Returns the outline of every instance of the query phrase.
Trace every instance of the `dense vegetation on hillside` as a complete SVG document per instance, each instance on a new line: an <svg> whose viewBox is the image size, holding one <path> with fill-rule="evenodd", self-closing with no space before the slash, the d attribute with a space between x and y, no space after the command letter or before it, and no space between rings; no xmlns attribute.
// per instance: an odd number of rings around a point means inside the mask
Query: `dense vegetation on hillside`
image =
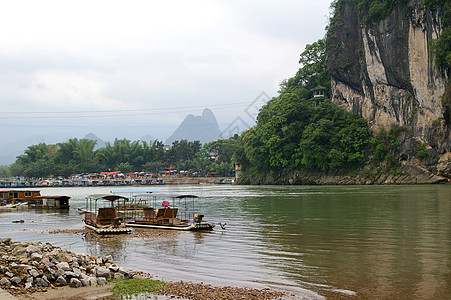
<svg viewBox="0 0 451 300"><path fill-rule="evenodd" d="M282 82L279 96L271 100L261 109L257 119L257 125L249 130L242 134L243 150L239 161L250 176L257 176L271 172L279 172L302 169L328 171L357 166L365 160L365 152L370 141L366 126L366 121L358 115L348 112L334 104L328 98L318 102L313 97L312 90L317 86L323 86L329 91L330 78L325 63L325 40L320 40L308 46L301 56L300 62L302 66L294 77Z"/></svg>
<svg viewBox="0 0 451 300"><path fill-rule="evenodd" d="M142 141L116 140L112 143L107 143L106 147L94 150L96 142L88 139L71 139L66 142L53 145L41 144L29 146L23 155L18 156L17 161L8 168L4 167L0 170L2 176L12 176L42 177L52 175L61 176L67 176L72 174L96 172L111 170L126 172L138 171L157 172L167 167L174 167L179 170L191 170L195 172L218 172L222 175L232 175L233 167L231 160L238 136L227 140L221 140L206 144L202 146L200 142L175 141L169 149L165 149L162 141L155 141L151 144Z"/></svg>
<svg viewBox="0 0 451 300"><path fill-rule="evenodd" d="M431 50L435 60L436 64L445 72L450 76L451 66L451 2L448 0L425 0L425 4L429 9L436 10L440 11L442 17L442 21L443 29L441 34L438 40L433 41L431 45Z"/></svg>
<svg viewBox="0 0 451 300"><path fill-rule="evenodd" d="M380 21L387 17L396 5L403 4L407 4L409 0L336 0L331 3L331 7L335 10L333 14L335 15L338 10L345 5L354 5L356 8L362 21L365 23L371 23ZM437 0L430 0L435 1Z"/></svg>
<svg viewBox="0 0 451 300"><path fill-rule="evenodd" d="M431 41L430 47L433 60L441 70L443 73L447 74L448 77L448 81L446 89L442 99L442 103L444 110L444 117L448 124L451 124L451 82L449 78L451 74L451 2L448 0L425 0L426 5L431 9L441 11L443 29L439 39Z"/></svg>

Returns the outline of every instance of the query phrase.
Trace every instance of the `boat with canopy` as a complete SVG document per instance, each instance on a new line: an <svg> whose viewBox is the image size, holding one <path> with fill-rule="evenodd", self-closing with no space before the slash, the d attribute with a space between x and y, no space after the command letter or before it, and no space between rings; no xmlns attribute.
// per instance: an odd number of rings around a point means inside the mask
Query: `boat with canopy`
<svg viewBox="0 0 451 300"><path fill-rule="evenodd" d="M120 204L117 208L123 215L127 227L134 227L160 229L181 230L189 231L212 230L215 226L215 224L203 221L204 215L195 212L196 202L199 197L195 195L188 194L170 195L157 193L159 190L119 190L110 192L113 194L129 194L128 200Z"/></svg>
<svg viewBox="0 0 451 300"><path fill-rule="evenodd" d="M128 201L128 198L120 195L106 194L93 194L86 197L86 208L84 211L84 220L85 226L99 234L117 234L130 233L132 229L125 226L124 217L124 213L118 210L117 205L124 204Z"/></svg>

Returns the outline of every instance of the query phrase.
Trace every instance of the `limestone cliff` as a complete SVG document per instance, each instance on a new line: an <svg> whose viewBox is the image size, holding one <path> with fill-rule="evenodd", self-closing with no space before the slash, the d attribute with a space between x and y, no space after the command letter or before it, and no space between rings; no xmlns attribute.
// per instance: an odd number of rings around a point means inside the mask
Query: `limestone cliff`
<svg viewBox="0 0 451 300"><path fill-rule="evenodd" d="M389 128L393 123L407 128L413 140L427 144L436 157L435 161L428 163L427 168L434 173L451 178L450 157L451 142L450 133L450 119L444 115L442 99L448 80L448 74L439 71L429 56L429 42L439 36L443 28L440 13L426 9L421 0L412 0L407 3L397 5L384 20L374 23L363 22L359 16L356 6L352 4L344 4L337 8L328 32L327 43L328 66L332 77L331 88L333 101L363 116L369 123L370 130L376 132L380 127ZM409 154L407 160L409 164L424 164Z"/></svg>

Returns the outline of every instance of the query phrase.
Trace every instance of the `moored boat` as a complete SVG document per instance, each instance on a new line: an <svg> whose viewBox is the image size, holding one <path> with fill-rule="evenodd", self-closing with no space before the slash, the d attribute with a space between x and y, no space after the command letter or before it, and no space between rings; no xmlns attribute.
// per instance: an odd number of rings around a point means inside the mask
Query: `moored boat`
<svg viewBox="0 0 451 300"><path fill-rule="evenodd" d="M30 201L29 200L28 205L33 208L60 209L67 209L70 207L69 203L69 199L72 197L66 196L37 196L34 201Z"/></svg>
<svg viewBox="0 0 451 300"><path fill-rule="evenodd" d="M135 227L157 229L182 230L186 231L209 230L213 230L215 224L203 221L204 215L195 213L195 202L198 196L185 194L179 195L168 195L154 194L155 191L112 191L112 193L130 193L129 203L124 203L127 209L123 209L124 219L127 227ZM161 205L156 204L161 201Z"/></svg>
<svg viewBox="0 0 451 300"><path fill-rule="evenodd" d="M25 190L13 189L10 189L6 190L0 190L0 195L1 205L5 206L7 205L14 206L18 204L19 203L25 203L36 200L37 199L35 198L40 196L40 191L38 190Z"/></svg>
<svg viewBox="0 0 451 300"><path fill-rule="evenodd" d="M123 213L118 212L115 206L119 203L125 202L129 199L120 195L104 194L94 194L86 197L86 208L84 212L84 220L85 226L99 234L122 234L131 232L131 228L127 228L123 220Z"/></svg>

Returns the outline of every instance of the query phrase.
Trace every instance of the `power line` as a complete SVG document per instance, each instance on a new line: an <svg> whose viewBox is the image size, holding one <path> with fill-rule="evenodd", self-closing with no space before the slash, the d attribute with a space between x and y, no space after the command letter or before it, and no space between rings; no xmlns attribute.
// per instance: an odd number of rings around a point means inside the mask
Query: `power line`
<svg viewBox="0 0 451 300"><path fill-rule="evenodd" d="M2 119L74 119L97 118L125 117L147 116L154 115L164 115L185 113L192 113L198 110L199 107L206 107L204 106L196 106L188 110L189 107L177 108L172 108L165 112L161 111L165 109L158 109L152 110L148 109L138 110L128 110L106 111L102 111L104 114L80 115L80 112L72 112L72 115L69 115L69 112L40 112L38 116L34 115L37 113L24 112L19 115L12 116L14 115L1 116ZM215 111L222 110L232 109L234 108L243 107L243 104L239 103L235 104L229 104L223 107L216 107ZM115 114L113 112L122 112L124 113ZM95 111L90 111L91 113L95 113ZM113 114L105 114L106 113L113 113ZM17 114L20 114L18 112L14 112ZM249 103L244 103L247 105ZM27 115L29 113L32 115Z"/></svg>
<svg viewBox="0 0 451 300"><path fill-rule="evenodd" d="M106 124L84 125L63 125L57 124L59 125L34 124L0 124L0 126L5 128L8 127L22 127L27 128L25 127L42 128L55 128L56 125L59 128L150 128L167 127L171 127L169 126L175 127L180 126L175 124L173 125L166 125L168 124L160 125L153 125L149 124L147 125L143 124L131 125L112 125Z"/></svg>
<svg viewBox="0 0 451 300"><path fill-rule="evenodd" d="M241 105L249 105L251 102L236 102L234 103L217 104L203 105L192 106L178 107L154 108L131 109L115 110L105 110L83 111L18 111L0 112L0 114L56 114L54 113L61 114L68 114L81 113L79 114L88 113L107 113L128 112L132 112L155 111L167 111L176 110L179 112L185 112L177 110L183 109L190 109L190 110L194 109L210 107L225 107Z"/></svg>

